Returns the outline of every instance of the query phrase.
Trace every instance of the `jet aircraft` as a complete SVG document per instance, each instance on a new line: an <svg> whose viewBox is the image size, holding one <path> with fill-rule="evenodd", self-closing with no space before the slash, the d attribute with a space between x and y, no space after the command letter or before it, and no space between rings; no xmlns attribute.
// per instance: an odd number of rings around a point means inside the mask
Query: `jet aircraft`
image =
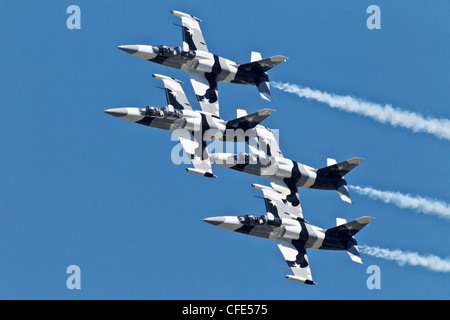
<svg viewBox="0 0 450 320"><path fill-rule="evenodd" d="M252 139L249 140L249 146L251 153L240 153L236 154L224 153L211 153L209 159L213 163L239 171L267 178L273 188L287 195L289 201L295 205L299 205L299 201L297 191L297 187L330 190L336 190L343 201L351 203L351 201L346 181L344 176L362 162L364 159L356 157L338 163L333 159L327 159L327 167L319 169L315 169L311 167L284 157L280 149L273 130L258 124L253 130L257 133L253 136L257 141L252 144ZM246 116L245 110L238 109L238 116ZM260 148L255 148L258 144Z"/></svg>
<svg viewBox="0 0 450 320"><path fill-rule="evenodd" d="M354 235L375 218L365 216L349 222L344 219L337 218L337 226L329 229L324 229L310 224L304 219L300 204L294 206L286 199L285 195L270 187L257 184L251 185L263 192L267 214L259 216L251 215L214 217L203 219L208 223L226 229L250 235L273 240L277 245L294 275L285 275L287 279L311 285L316 284L313 280L307 255L306 249L341 250L346 250L353 261L358 263L362 262Z"/></svg>
<svg viewBox="0 0 450 320"><path fill-rule="evenodd" d="M239 135L235 135L238 129L245 131L254 127L274 112L274 110L268 109L263 109L252 114L243 116L230 121L226 121L217 116L204 111L193 110L181 86L182 81L166 76L153 73L153 77L163 81L165 89L167 102L168 106L160 108L154 106L137 108L138 107L116 108L105 110L104 112L110 115L139 124L149 126L174 132L180 141L182 146L190 158L194 168L186 168L188 172L207 177L217 177L212 173L211 164L208 158L208 152L206 148L206 141L210 140L227 141L239 141Z"/></svg>
<svg viewBox="0 0 450 320"><path fill-rule="evenodd" d="M270 89L267 71L286 60L287 58L283 56L274 56L263 60L259 52L251 52L251 62L244 64L237 64L237 63L210 53L207 47L199 25L200 19L188 14L177 11L170 12L176 16L181 18L182 23L183 47L160 46L144 45L121 45L118 48L128 53L146 60L185 71L189 77L196 95L204 111L219 116L218 95L217 81L220 81L241 84L256 85L260 93L263 98L270 101Z"/></svg>

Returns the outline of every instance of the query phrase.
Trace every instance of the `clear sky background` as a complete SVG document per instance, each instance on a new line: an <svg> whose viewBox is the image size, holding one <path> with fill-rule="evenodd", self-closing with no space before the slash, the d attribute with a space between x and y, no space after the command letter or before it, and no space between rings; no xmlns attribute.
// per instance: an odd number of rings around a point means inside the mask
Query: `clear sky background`
<svg viewBox="0 0 450 320"><path fill-rule="evenodd" d="M249 62L251 50L262 52L263 57L281 54L290 58L269 72L271 79L372 101L439 118L450 118L449 98L450 8L449 1L220 1L5 1L0 1L1 57L0 178L0 298L28 299L449 299L450 274L433 272L421 267L408 266L362 254L364 265L353 263L345 252L308 250L312 274L319 286L308 286L286 280L283 275L291 273L273 241L251 237L211 226L201 219L219 215L265 214L265 207L259 191L250 187L252 183L268 184L265 179L215 166L216 179L207 179L185 172L186 165L173 165L170 157L173 146L169 132L132 124L102 113L104 109L127 106L166 105L165 96L152 72L181 79L189 99L196 99L185 72L147 62L118 50L116 46L128 44L182 45L180 19L170 14L171 9L186 12L202 19L201 27L210 52L240 63ZM278 110L263 123L280 131L280 145L285 156L316 168L325 167L327 156L341 161L356 156L367 159L346 177L349 184L426 196L450 202L450 142L431 135L393 127L359 115L344 112L272 88L272 103L260 98L256 87L219 83L221 117L235 119L237 107L253 112L266 107ZM377 218L357 235L358 244L436 255L444 259L450 255L449 240L450 221L404 209L352 193L353 205L342 202L334 191L299 189L304 215L310 223L325 228L334 227L336 216L350 220L365 215ZM81 290L66 289L66 268L73 263L81 268ZM67 7L73 3L81 7L81 30L66 29ZM380 5L382 30L369 30L366 26L368 5ZM366 285L369 265L379 265L381 272L381 290L369 290Z"/></svg>

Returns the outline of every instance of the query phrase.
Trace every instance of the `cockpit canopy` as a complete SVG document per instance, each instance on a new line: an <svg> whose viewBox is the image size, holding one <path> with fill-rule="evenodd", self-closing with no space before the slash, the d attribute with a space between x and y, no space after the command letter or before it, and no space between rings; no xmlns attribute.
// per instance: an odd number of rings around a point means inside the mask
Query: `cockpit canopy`
<svg viewBox="0 0 450 320"><path fill-rule="evenodd" d="M185 51L183 51L181 47L176 46L178 47L160 46L153 46L152 48L155 54L164 57L178 56L178 57L186 59L193 59L196 55L195 51L191 50Z"/></svg>
<svg viewBox="0 0 450 320"><path fill-rule="evenodd" d="M170 118L181 118L182 116L181 112L177 109L169 110L169 108L167 107L158 108L153 106L151 107L147 106L143 108L139 108L139 111L141 115L149 117Z"/></svg>
<svg viewBox="0 0 450 320"><path fill-rule="evenodd" d="M282 221L279 217L275 217L272 219L267 217L267 215L262 215L258 217L254 215L246 215L242 216L238 216L238 219L241 224L248 226L268 225L276 227L278 227L281 225Z"/></svg>
<svg viewBox="0 0 450 320"><path fill-rule="evenodd" d="M251 226L262 225L266 223L266 216L264 215L260 215L262 216L258 217L254 215L246 215L242 216L238 216L238 218L239 222L245 225Z"/></svg>

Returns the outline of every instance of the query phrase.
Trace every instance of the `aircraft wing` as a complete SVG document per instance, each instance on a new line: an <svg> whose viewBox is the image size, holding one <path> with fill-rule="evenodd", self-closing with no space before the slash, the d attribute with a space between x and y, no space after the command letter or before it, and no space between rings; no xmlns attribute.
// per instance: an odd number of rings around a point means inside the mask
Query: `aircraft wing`
<svg viewBox="0 0 450 320"><path fill-rule="evenodd" d="M283 202L296 209L297 217L303 218L302 211L299 198L297 187L295 184L286 183L290 181L287 179L283 179L277 178L273 176L266 176L267 180L269 181L272 188L279 192L282 196Z"/></svg>
<svg viewBox="0 0 450 320"><path fill-rule="evenodd" d="M277 130L273 130L261 125L257 125L255 129L256 131L256 135L258 139L259 145L260 150L268 156L280 157L284 157L280 149L278 142L278 136L279 132Z"/></svg>
<svg viewBox="0 0 450 320"><path fill-rule="evenodd" d="M266 155L274 157L284 158L283 154L278 143L279 134L278 130L273 130L261 125L256 127L256 134L258 137L261 150L266 150Z"/></svg>
<svg viewBox="0 0 450 320"><path fill-rule="evenodd" d="M297 206L288 200L286 194L281 193L273 188L256 185L252 185L262 191L263 193L265 203L267 212L272 214L273 216L278 217L282 219L292 218L294 219L299 218L303 220L303 215L301 206L299 201Z"/></svg>
<svg viewBox="0 0 450 320"><path fill-rule="evenodd" d="M203 111L219 117L218 87L217 82L214 75L207 77L203 74L190 71L187 72L193 88L199 103Z"/></svg>
<svg viewBox="0 0 450 320"><path fill-rule="evenodd" d="M192 133L185 130L175 130L174 132L177 136L181 143L183 148L189 157L194 168L186 168L187 171L195 174L207 177L216 177L212 172L211 164L206 146L206 143L197 141Z"/></svg>
<svg viewBox="0 0 450 320"><path fill-rule="evenodd" d="M250 151L255 154L262 156L284 157L280 149L278 142L278 131L271 129L261 125L257 125L254 129L256 134L250 136L248 142ZM243 117L247 115L246 111L242 109L237 109L237 114L238 118Z"/></svg>
<svg viewBox="0 0 450 320"><path fill-rule="evenodd" d="M283 240L279 238L275 238L274 240L284 257L286 261L294 276L286 275L286 278L295 281L307 284L317 284L313 282L310 268L307 255L306 250L301 244L294 245L292 241Z"/></svg>
<svg viewBox="0 0 450 320"><path fill-rule="evenodd" d="M180 110L186 109L193 110L181 86L182 82L174 78L158 74L153 74L152 76L157 79L163 81L165 89L166 96L168 107L171 110L175 109Z"/></svg>
<svg viewBox="0 0 450 320"><path fill-rule="evenodd" d="M199 50L209 52L207 47L200 28L199 23L201 20L191 15L177 11L171 11L172 14L181 18L182 22L183 42L183 51L194 50Z"/></svg>
<svg viewBox="0 0 450 320"><path fill-rule="evenodd" d="M283 255L289 267L295 276L288 275L285 277L291 280L308 284L315 284L312 280L311 272L305 247L305 240L301 238L296 240L284 240L279 237L274 237L273 239ZM252 186L259 189L263 192L267 213L282 219L296 219L304 222L301 206L299 202L295 205L287 199L286 195L272 188L261 185L253 184ZM281 227L279 231L281 233L285 233L287 228Z"/></svg>

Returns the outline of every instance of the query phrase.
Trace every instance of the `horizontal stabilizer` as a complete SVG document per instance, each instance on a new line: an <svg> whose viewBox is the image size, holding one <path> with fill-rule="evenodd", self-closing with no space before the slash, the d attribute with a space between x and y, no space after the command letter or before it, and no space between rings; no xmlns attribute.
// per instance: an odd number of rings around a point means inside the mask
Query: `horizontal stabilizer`
<svg viewBox="0 0 450 320"><path fill-rule="evenodd" d="M241 129L245 131L249 129L251 129L255 127L273 113L276 110L268 109L263 109L249 115L245 115L236 119L227 122L227 126L226 124L227 129Z"/></svg>

